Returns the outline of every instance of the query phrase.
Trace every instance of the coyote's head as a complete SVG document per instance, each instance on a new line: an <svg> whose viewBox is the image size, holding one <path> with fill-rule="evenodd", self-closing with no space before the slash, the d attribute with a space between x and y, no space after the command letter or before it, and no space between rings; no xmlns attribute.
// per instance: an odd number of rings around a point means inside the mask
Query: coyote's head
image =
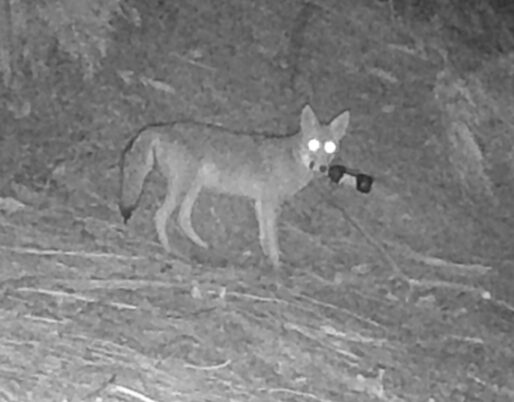
<svg viewBox="0 0 514 402"><path fill-rule="evenodd" d="M330 163L338 151L340 141L345 134L349 123L349 119L350 115L349 111L345 111L335 118L327 125L321 124L310 106L306 105L302 110L300 127L301 129L300 137L301 135L300 156L302 162L307 168L314 172L326 173Z"/></svg>

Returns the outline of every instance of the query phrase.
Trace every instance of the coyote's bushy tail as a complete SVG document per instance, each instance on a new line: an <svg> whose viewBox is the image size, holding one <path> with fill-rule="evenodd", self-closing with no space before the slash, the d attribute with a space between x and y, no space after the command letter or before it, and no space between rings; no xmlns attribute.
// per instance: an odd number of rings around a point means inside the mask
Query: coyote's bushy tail
<svg viewBox="0 0 514 402"><path fill-rule="evenodd" d="M127 144L122 153L120 161L119 209L125 223L128 221L138 204L142 193L145 180L147 176L152 170L155 164L155 144L156 136L152 135L152 131L142 129Z"/></svg>

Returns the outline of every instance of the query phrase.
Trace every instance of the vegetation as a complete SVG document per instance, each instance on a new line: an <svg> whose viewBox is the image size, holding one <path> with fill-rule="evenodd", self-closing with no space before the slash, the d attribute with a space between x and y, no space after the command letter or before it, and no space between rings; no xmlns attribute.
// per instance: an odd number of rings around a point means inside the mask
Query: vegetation
<svg viewBox="0 0 514 402"><path fill-rule="evenodd" d="M514 7L509 0L340 0L334 1L258 0L0 0L0 121L0 315L0 399L11 401L169 400L192 401L308 401L514 401L513 253L514 134ZM170 226L170 240L177 253L166 254L156 242L152 215L164 190L160 176L153 177L129 226L123 225L117 206L119 153L129 138L144 124L186 118L219 124L251 134L256 131L281 135L297 129L299 112L308 101L325 122L345 109L351 109L350 129L336 162L371 175L376 179L368 196L321 178L285 206L280 222L283 269L271 274L259 250L254 211L247 201L203 192L193 214L194 227L213 248L198 250Z"/></svg>

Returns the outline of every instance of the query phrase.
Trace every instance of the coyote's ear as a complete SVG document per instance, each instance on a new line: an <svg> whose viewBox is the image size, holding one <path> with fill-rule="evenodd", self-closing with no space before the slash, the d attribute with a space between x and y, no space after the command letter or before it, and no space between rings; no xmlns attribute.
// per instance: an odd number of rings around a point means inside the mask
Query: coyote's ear
<svg viewBox="0 0 514 402"><path fill-rule="evenodd" d="M311 134L319 128L319 121L311 107L307 103L302 110L301 116L301 120L300 125L302 133L307 134Z"/></svg>
<svg viewBox="0 0 514 402"><path fill-rule="evenodd" d="M330 129L333 135L339 140L346 134L346 131L348 127L350 117L350 113L349 111L345 111L331 121L330 125Z"/></svg>

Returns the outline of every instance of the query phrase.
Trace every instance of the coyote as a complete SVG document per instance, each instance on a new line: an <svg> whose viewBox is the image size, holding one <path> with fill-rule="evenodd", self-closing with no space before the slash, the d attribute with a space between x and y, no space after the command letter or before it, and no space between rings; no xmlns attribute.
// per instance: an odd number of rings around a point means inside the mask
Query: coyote
<svg viewBox="0 0 514 402"><path fill-rule="evenodd" d="M208 248L207 244L194 230L191 220L193 207L202 189L230 195L241 196L254 200L256 217L258 222L260 246L275 268L280 266L280 255L277 230L277 220L282 202L291 198L308 184L315 176L327 175L329 165L338 150L339 142L345 134L349 123L350 111L343 112L326 125L321 124L310 106L306 104L301 113L299 133L287 136L239 133L216 125L191 121L181 121L144 127L128 143L122 153L120 164L120 190L119 209L126 224L139 201L147 175L156 167L167 181L167 191L163 204L157 211L154 218L158 239L166 251L171 251L166 230L167 220L179 205L178 223L185 235L198 246Z"/></svg>

